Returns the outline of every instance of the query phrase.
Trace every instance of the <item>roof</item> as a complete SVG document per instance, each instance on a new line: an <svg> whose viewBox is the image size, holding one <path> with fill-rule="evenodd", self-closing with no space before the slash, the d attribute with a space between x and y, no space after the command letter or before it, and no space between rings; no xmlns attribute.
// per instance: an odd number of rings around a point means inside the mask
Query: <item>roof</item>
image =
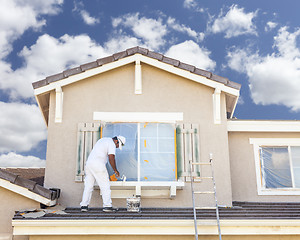
<svg viewBox="0 0 300 240"><path fill-rule="evenodd" d="M23 178L31 180L42 186L44 185L45 168L2 168L2 169L14 174L15 174Z"/></svg>
<svg viewBox="0 0 300 240"><path fill-rule="evenodd" d="M40 185L36 182L32 180L23 177L17 174L5 169L0 169L0 187L2 187L6 189L16 193L19 194L48 206L51 206L56 204L56 200L59 196L60 192L58 189L48 189ZM28 174L30 171L29 169L25 175L25 171L22 172L23 176ZM19 171L21 170L15 170L17 171L15 172Z"/></svg>
<svg viewBox="0 0 300 240"><path fill-rule="evenodd" d="M78 235L82 236L86 235L101 236L105 237L109 235L149 235L156 236L160 235L169 236L193 236L195 231L194 227L193 212L193 208L142 208L140 212L127 212L125 208L120 209L117 213L104 213L101 208L92 208L87 212L80 212L80 208L68 208L61 212L49 211L29 213L19 212L15 214L12 223L14 230L14 235L53 235L68 235L73 236ZM262 203L234 202L231 208L219 207L220 217L220 223L222 235L235 236L251 235L252 236L270 235L283 236L300 236L300 203ZM218 235L215 210L197 210L197 226L199 235Z"/></svg>
<svg viewBox="0 0 300 240"><path fill-rule="evenodd" d="M168 57L138 46L113 54L113 55L98 59L95 61L87 63L71 69L66 70L57 74L49 76L44 79L33 83L34 93L40 109L43 115L46 125L48 125L49 111L50 92L55 90L57 93L57 99L61 99L58 105L58 111L61 115L62 103L62 87L117 68L129 64L134 63L139 64L140 62L160 69L207 86L213 88L218 92L223 91L226 96L226 111L228 115L228 118L232 117L239 96L240 84L230 81L227 78L219 76L210 72Z"/></svg>
<svg viewBox="0 0 300 240"><path fill-rule="evenodd" d="M71 69L69 69L57 74L49 76L42 80L33 83L33 88L36 89L47 85L53 82L55 82L86 71L124 58L138 53L143 55L163 62L169 64L173 66L207 78L214 81L222 83L227 86L239 90L241 86L240 84L230 81L226 78L216 75L208 71L200 69L192 65L187 64L175 59L170 58L159 53L154 52L149 50L145 48L139 47L137 46L114 54L110 56L98 59L95 61L87 63Z"/></svg>
<svg viewBox="0 0 300 240"><path fill-rule="evenodd" d="M51 220L58 219L70 219L74 220L87 219L134 219L138 220L143 219L193 219L193 208L141 208L141 212L130 212L125 208L120 208L118 212L112 213L103 212L101 208L90 208L88 212L81 212L79 208L75 208L69 207L64 210L65 214L47 214L42 217L37 219ZM219 207L219 211L220 219L300 219L300 203L291 203L283 202L279 203L271 202L233 202L233 207ZM197 209L197 219L216 219L216 213L215 209ZM21 214L16 213L13 219L25 219Z"/></svg>

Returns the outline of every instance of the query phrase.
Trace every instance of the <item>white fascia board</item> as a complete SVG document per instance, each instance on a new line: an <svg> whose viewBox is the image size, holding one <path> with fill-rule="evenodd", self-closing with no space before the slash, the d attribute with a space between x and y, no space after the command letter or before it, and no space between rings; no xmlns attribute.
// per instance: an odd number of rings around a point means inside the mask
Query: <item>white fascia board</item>
<svg viewBox="0 0 300 240"><path fill-rule="evenodd" d="M49 84L43 87L38 88L34 90L34 94L37 95L56 89L57 86L63 87L64 86L87 78L96 75L113 69L136 61L139 62L139 61L164 70L169 72L205 85L214 88L220 88L222 91L234 96L239 96L239 90L226 86L223 84L199 75L190 72L152 58L140 54L136 54L131 56L123 58L118 60L86 71L55 82Z"/></svg>
<svg viewBox="0 0 300 240"><path fill-rule="evenodd" d="M145 220L141 219L131 220L132 219L124 220L122 219L110 220L33 220L25 219L27 220L12 220L13 231L13 235L98 235L189 235L194 236L194 220L174 220L170 219L162 220ZM270 220L241 220L220 220L220 224L222 229L222 235L239 235L243 236L248 235L300 235L300 220ZM218 235L216 220L197 220L199 235Z"/></svg>
<svg viewBox="0 0 300 240"><path fill-rule="evenodd" d="M94 112L93 116L93 120L99 121L110 122L153 122L170 123L174 123L177 121L183 121L183 113L181 112Z"/></svg>
<svg viewBox="0 0 300 240"><path fill-rule="evenodd" d="M275 121L277 120L272 121L268 121L250 120L249 121L245 120L240 120L242 121L236 120L228 120L227 123L227 130L230 132L300 132L300 121Z"/></svg>
<svg viewBox="0 0 300 240"><path fill-rule="evenodd" d="M34 90L34 94L37 95L56 89L58 87L62 87L81 80L91 77L95 75L100 74L118 67L123 66L136 61L137 58L135 54L132 56L126 57L113 62L109 63L103 65L86 71L66 78L55 82L53 82L45 86L38 88Z"/></svg>
<svg viewBox="0 0 300 240"><path fill-rule="evenodd" d="M19 186L8 181L3 179L0 179L0 187L2 187L10 191L15 192L15 193L43 204L47 206L52 206L56 204L56 198L55 200L51 200L44 197L31 191L26 188Z"/></svg>
<svg viewBox="0 0 300 240"><path fill-rule="evenodd" d="M238 97L239 95L239 90L226 86L223 84L207 78L206 77L195 74L183 69L165 63L155 59L144 56L139 54L140 60L140 61L150 65L161 69L166 71L177 75L194 81L213 88L218 88L222 91L227 93Z"/></svg>

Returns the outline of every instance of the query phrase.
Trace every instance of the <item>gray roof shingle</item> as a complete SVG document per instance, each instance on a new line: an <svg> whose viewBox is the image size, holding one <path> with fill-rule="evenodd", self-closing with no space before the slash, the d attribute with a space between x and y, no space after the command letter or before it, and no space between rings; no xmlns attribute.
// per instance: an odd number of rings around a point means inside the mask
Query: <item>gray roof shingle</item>
<svg viewBox="0 0 300 240"><path fill-rule="evenodd" d="M47 220L58 219L66 219L78 220L89 219L137 219L135 220L144 219L193 219L193 208L141 208L141 212L129 212L124 208L119 209L119 211L114 213L108 213L102 212L102 208L90 208L88 212L80 212L80 208L66 208L64 211L65 214L46 214L39 219ZM266 203L254 202L234 202L232 207L228 208L222 207L219 208L220 219L287 219L300 219L300 203ZM206 209L204 210L197 210L197 219L216 219L216 214L214 209ZM22 215L17 213L14 217L14 219L23 219Z"/></svg>
<svg viewBox="0 0 300 240"><path fill-rule="evenodd" d="M211 73L211 72L197 68L197 67L184 63L183 63L178 60L167 57L159 53L154 52L142 47L137 46L137 47L130 48L124 51L119 52L107 57L101 58L89 63L84 64L78 67L73 68L51 76L45 77L47 78L33 83L33 88L36 89L47 85L53 82L61 80L68 77L85 71L94 68L104 65L135 54L138 53L151 58L156 59L163 62L174 66L198 75L208 78L208 79L222 83L229 87L240 90L241 85L237 83L229 81L228 79Z"/></svg>
<svg viewBox="0 0 300 240"><path fill-rule="evenodd" d="M58 198L60 196L59 195L58 191L54 190L48 189L40 185L36 182L32 180L22 177L19 175L15 173L9 171L5 169L0 169L0 178L8 181L13 184L23 187L31 191L48 199L53 200Z"/></svg>

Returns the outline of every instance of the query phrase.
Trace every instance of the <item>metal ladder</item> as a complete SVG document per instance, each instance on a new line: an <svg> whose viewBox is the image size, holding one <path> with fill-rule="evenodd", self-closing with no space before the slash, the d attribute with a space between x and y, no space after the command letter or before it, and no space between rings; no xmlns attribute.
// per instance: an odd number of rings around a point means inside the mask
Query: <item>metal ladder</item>
<svg viewBox="0 0 300 240"><path fill-rule="evenodd" d="M193 212L194 218L195 236L195 240L198 240L197 218L196 211L198 209L215 209L216 211L216 216L217 224L218 228L219 240L222 240L220 224L218 203L217 201L216 186L214 176L212 154L210 154L210 157L209 162L205 162L197 163L199 162L194 162L191 160L189 161L190 165L190 169L191 187L192 194ZM214 194L215 202L215 207L196 207L195 204L195 194ZM212 180L213 184L213 191L194 191L194 180L197 179L207 179ZM211 176L196 177L192 175L194 165L206 165L211 167Z"/></svg>

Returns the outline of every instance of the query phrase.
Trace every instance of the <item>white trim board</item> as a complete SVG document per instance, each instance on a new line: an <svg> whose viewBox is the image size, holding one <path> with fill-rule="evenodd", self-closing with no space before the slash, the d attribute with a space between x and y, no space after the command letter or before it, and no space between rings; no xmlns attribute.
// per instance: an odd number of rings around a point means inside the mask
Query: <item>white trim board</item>
<svg viewBox="0 0 300 240"><path fill-rule="evenodd" d="M0 179L0 187L2 187L17 194L21 195L28 198L43 204L47 206L52 206L56 204L56 198L55 200L51 200L44 197L31 191L26 188L19 186L8 181L3 179Z"/></svg>
<svg viewBox="0 0 300 240"><path fill-rule="evenodd" d="M271 189L266 189L263 185L262 187L261 170L261 166L259 152L259 147L262 146L300 146L300 139L298 138L250 138L249 141L250 144L253 144L254 157L255 163L256 178L257 186L257 191L258 195L263 195L278 196L282 195L286 196L291 195L289 196L296 195L300 195L300 189L298 188L293 188Z"/></svg>
<svg viewBox="0 0 300 240"><path fill-rule="evenodd" d="M78 219L74 220L12 220L13 231L13 235L29 235L33 236L40 235L46 235L50 236L57 235L115 235L169 235L186 235L194 236L194 227L193 220L174 220L170 219L164 220L146 219L148 220L140 219L133 220L131 219L125 220L121 219L111 220L82 220ZM240 235L244 236L249 235L300 235L300 220L270 220L272 219L264 220L246 220L241 219L237 220L219 220L222 228L222 235ZM199 235L218 235L216 220L198 220L197 222L198 231Z"/></svg>
<svg viewBox="0 0 300 240"><path fill-rule="evenodd" d="M192 73L188 71L160 61L140 54L135 54L118 60L114 62L108 63L103 65L72 76L51 83L45 86L38 88L34 90L34 94L37 95L56 89L58 86L62 87L75 82L82 80L107 71L135 62L139 62L148 64L171 73L194 81L213 88L220 88L220 90L234 96L239 97L239 90L231 87L226 86L222 83L209 79L203 76Z"/></svg>
<svg viewBox="0 0 300 240"><path fill-rule="evenodd" d="M110 122L153 122L170 123L174 123L178 121L183 121L183 113L181 112L94 112L93 116L93 120L99 121Z"/></svg>
<svg viewBox="0 0 300 240"><path fill-rule="evenodd" d="M272 121L250 120L228 120L227 123L227 130L230 132L300 132L300 121Z"/></svg>

